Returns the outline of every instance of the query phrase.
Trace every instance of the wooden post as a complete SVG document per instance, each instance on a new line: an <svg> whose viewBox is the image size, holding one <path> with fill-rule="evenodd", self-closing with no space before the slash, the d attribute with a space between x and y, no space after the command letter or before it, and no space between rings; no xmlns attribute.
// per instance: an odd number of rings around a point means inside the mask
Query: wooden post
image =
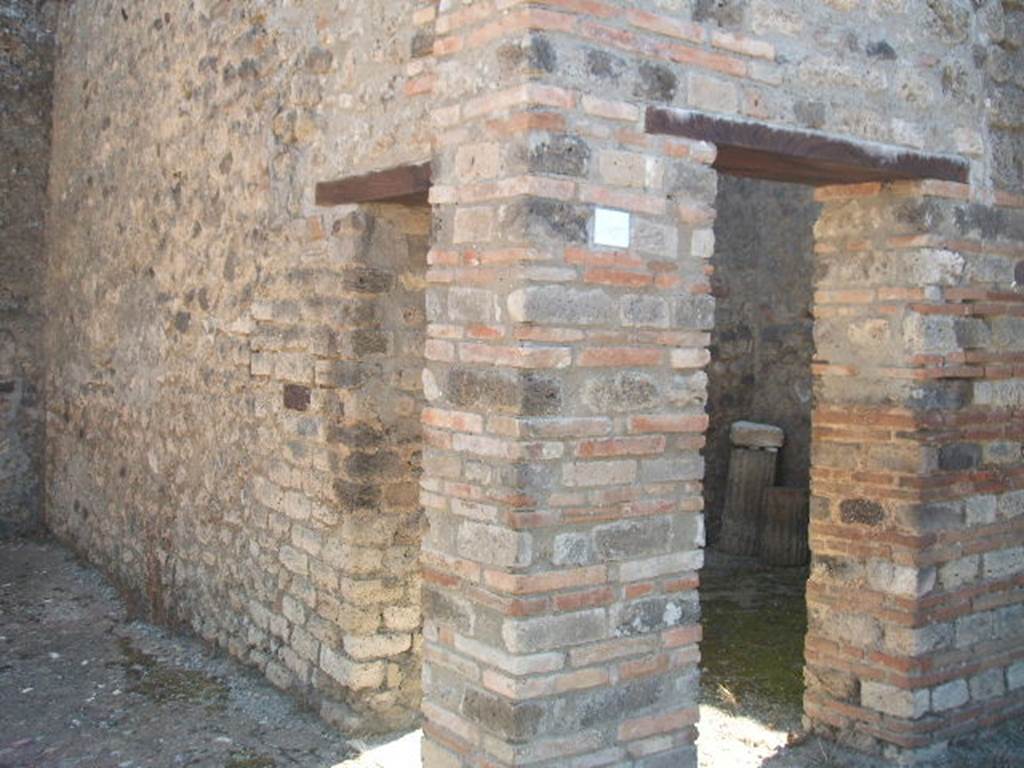
<svg viewBox="0 0 1024 768"><path fill-rule="evenodd" d="M717 545L721 551L739 555L754 555L758 553L761 528L761 509L765 489L774 485L778 451L784 440L784 432L776 426L741 421L733 424L730 431L732 445L721 531Z"/></svg>
<svg viewBox="0 0 1024 768"><path fill-rule="evenodd" d="M808 521L809 495L806 490L798 488L771 487L764 490L762 506L762 528L759 545L760 558L766 564L776 566L800 566L806 564L809 558L808 539Z"/></svg>

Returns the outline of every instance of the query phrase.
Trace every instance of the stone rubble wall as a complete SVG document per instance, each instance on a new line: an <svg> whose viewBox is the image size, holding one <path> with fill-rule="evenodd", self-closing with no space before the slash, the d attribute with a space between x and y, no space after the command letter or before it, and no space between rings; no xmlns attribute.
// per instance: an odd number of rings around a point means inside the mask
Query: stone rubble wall
<svg viewBox="0 0 1024 768"><path fill-rule="evenodd" d="M42 524L43 412L43 361L41 351L43 313L42 290L44 250L44 225L50 146L50 114L57 4L32 0L3 0L0 4L0 275L0 489L0 537L38 531Z"/></svg>
<svg viewBox="0 0 1024 768"><path fill-rule="evenodd" d="M554 60L539 53L537 71L523 79L545 78L555 66L558 76L584 85L591 95L638 105L663 104L729 114L785 125L821 130L863 140L964 155L974 161L973 182L977 187L1015 188L1005 175L992 171L995 146L991 121L978 119L987 87L1004 87L1009 94L1002 110L1010 116L1020 114L1013 99L1020 76L1011 66L1019 54L1021 10L1016 0L987 0L976 3L953 0L648 0L623 5L597 0L512 0L478 3L476 11L464 12L459 3L443 7L434 51L444 59L475 39L482 41L500 33L536 40L541 48L552 33L569 31L577 42L571 57ZM535 24L523 21L525 7L534 7ZM425 1L423 20L431 17L435 3ZM491 13L504 15L500 31Z"/></svg>
<svg viewBox="0 0 1024 768"><path fill-rule="evenodd" d="M1024 5L1017 0L1003 0L1003 14L995 14L991 17L989 33L990 44L977 52L984 71L985 98L982 102L991 144L991 171L994 184L1004 190L1024 189ZM951 80L953 87L964 88L964 83Z"/></svg>
<svg viewBox="0 0 1024 768"><path fill-rule="evenodd" d="M49 523L56 534L105 569L145 613L160 621L185 625L263 671L279 687L290 689L349 731L383 730L414 722L419 702L419 590L416 564L421 525L417 502L419 378L424 321L422 296L430 214L386 207L319 209L312 202L316 182L430 157L426 98L417 94L423 64L410 3L262 2L116 3L99 0L65 5L60 22L48 267L47 502Z"/></svg>
<svg viewBox="0 0 1024 768"><path fill-rule="evenodd" d="M311 243L297 261L270 268L252 306L254 325L249 343L252 386L268 390L265 417L277 413L273 424L260 427L264 440L284 445L284 452L251 481L253 512L246 520L247 529L260 532L282 567L276 589L246 606L254 623L247 636L273 648L274 637L285 643L276 656L265 659L267 675L282 688L307 683L326 696L321 713L347 730L398 728L414 720L420 693L420 601L419 556L423 522L419 507L421 388L425 319L424 283L430 227L429 207L368 206L311 222ZM284 620L266 607L279 601Z"/></svg>

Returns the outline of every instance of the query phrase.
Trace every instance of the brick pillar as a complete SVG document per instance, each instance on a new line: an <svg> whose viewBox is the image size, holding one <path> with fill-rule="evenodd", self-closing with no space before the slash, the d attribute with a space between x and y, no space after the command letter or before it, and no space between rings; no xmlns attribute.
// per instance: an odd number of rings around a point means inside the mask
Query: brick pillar
<svg viewBox="0 0 1024 768"><path fill-rule="evenodd" d="M1024 211L1009 205L984 206L967 201L967 187L929 182L828 188L817 191L824 208L816 228L817 288L815 299L816 374L812 472L812 571L808 587L809 621L805 708L811 727L862 749L878 752L903 765L940 756L949 738L1019 714L1024 708L1024 470L1021 449L1024 432L1024 301Z"/></svg>
<svg viewBox="0 0 1024 768"><path fill-rule="evenodd" d="M425 766L696 766L699 617L696 573L702 564L702 459L708 330L713 315L709 281L715 177L710 146L643 135L641 110L631 104L607 101L535 79L537 62L563 56L557 36L539 41L523 32L506 46L499 31L518 25L536 26L535 9L523 9L495 25L469 14L476 4L439 17L437 51L459 51L439 59L441 94L473 82L480 91L453 99L436 113L438 136L434 173L435 242L428 270L423 499L430 527L423 550ZM629 213L629 247L602 247L593 238L596 206Z"/></svg>

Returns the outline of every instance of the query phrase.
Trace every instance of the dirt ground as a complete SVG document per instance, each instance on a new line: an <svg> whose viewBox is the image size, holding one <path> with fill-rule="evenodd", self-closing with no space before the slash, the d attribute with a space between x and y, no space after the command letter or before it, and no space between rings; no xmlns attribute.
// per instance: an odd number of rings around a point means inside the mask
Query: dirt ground
<svg viewBox="0 0 1024 768"><path fill-rule="evenodd" d="M850 752L813 737L794 747L787 746L791 736L801 741L803 642L806 626L804 591L807 568L768 568L753 558L735 557L708 550L700 590L703 623L701 720L699 746L701 768L882 768L888 764ZM946 765L952 768L1019 768L1024 766L1024 723L1017 722L948 749Z"/></svg>
<svg viewBox="0 0 1024 768"><path fill-rule="evenodd" d="M0 768L176 768L183 765L216 768L415 768L419 763L419 736L416 732L371 745L346 740L271 686L258 675L193 639L128 619L123 603L100 575L51 542L0 542ZM787 749L787 733L799 726L799 647L803 579L797 572L763 572L740 563L715 561L705 576L706 644L700 749L703 768L873 768L873 764L815 741ZM951 752L952 765L976 768L1017 768L1024 765L1024 724L1015 722L985 741L985 747L970 746ZM786 632L773 634L780 642L755 642L766 615L785 616ZM721 654L722 647L747 650Z"/></svg>
<svg viewBox="0 0 1024 768"><path fill-rule="evenodd" d="M331 766L354 754L353 748L312 714L303 712L259 676L190 638L170 634L142 622L129 622L122 602L98 573L77 563L73 556L53 543L19 543L0 544L0 725L0 765L4 768L125 768L197 766L224 768L282 768L286 766Z"/></svg>

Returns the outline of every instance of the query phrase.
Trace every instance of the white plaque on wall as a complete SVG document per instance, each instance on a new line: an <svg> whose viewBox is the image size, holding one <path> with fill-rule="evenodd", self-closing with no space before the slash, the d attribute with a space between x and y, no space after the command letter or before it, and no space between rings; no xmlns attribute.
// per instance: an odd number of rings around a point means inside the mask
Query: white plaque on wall
<svg viewBox="0 0 1024 768"><path fill-rule="evenodd" d="M594 245L622 248L628 248L630 244L630 227L631 215L627 212L601 208L596 208L594 222Z"/></svg>

